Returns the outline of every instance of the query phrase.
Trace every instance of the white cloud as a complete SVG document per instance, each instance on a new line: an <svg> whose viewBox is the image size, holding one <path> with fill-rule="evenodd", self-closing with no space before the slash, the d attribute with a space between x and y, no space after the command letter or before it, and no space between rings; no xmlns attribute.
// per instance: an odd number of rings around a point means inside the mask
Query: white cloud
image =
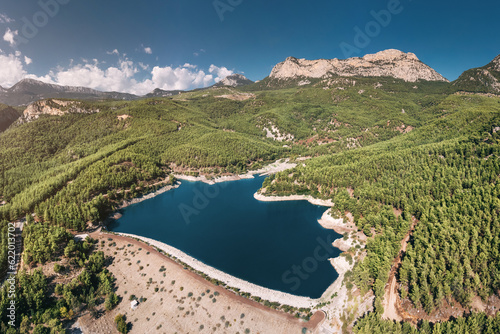
<svg viewBox="0 0 500 334"><path fill-rule="evenodd" d="M109 55L120 55L119 51L116 49L112 50L114 51L107 51L106 53Z"/></svg>
<svg viewBox="0 0 500 334"><path fill-rule="evenodd" d="M152 54L152 50L151 47L145 47L144 50L145 53L148 54Z"/></svg>
<svg viewBox="0 0 500 334"><path fill-rule="evenodd" d="M0 55L0 85L5 87L9 87L13 85L25 77L27 73L24 69L23 65L20 59L13 54L5 55Z"/></svg>
<svg viewBox="0 0 500 334"><path fill-rule="evenodd" d="M139 67L140 67L144 70L145 70L149 69L149 65L145 64L141 62L138 63Z"/></svg>
<svg viewBox="0 0 500 334"><path fill-rule="evenodd" d="M200 50L193 53L194 56L197 57L202 53L206 53L206 50L204 49L200 49Z"/></svg>
<svg viewBox="0 0 500 334"><path fill-rule="evenodd" d="M120 60L118 66L119 67L109 67L103 70L99 66L98 62L82 64L76 65L67 69L63 69L58 71L51 76L53 81L61 85L76 86L82 86L105 91L118 91L123 92L130 91L134 83L132 78L138 71L132 62L127 60Z"/></svg>
<svg viewBox="0 0 500 334"><path fill-rule="evenodd" d="M211 73L214 73L216 76L216 78L214 79L216 83L230 75L232 75L234 72L231 70L229 70L225 67L218 67L212 64L209 69L210 74Z"/></svg>
<svg viewBox="0 0 500 334"><path fill-rule="evenodd" d="M0 23L10 23L15 21L9 17L5 14L4 13L0 13Z"/></svg>
<svg viewBox="0 0 500 334"><path fill-rule="evenodd" d="M140 95L144 95L158 88L165 90L185 90L210 86L233 72L224 67L210 66L208 73L189 63L177 67L169 66L162 67L156 66L150 69L149 65L142 63L136 63L126 58L118 60L117 64L113 66L108 66L96 59L91 61L84 59L78 64L71 61L68 67L58 67L41 76L28 73L24 67L32 63L32 59L19 52L7 55L0 54L0 85L10 87L24 78L30 78L53 84L87 87L103 91L112 91L125 92ZM139 75L143 78L138 80Z"/></svg>
<svg viewBox="0 0 500 334"><path fill-rule="evenodd" d="M8 43L12 46L16 45L15 38L18 34L18 30L13 31L9 28L8 27L3 37L4 41L10 42Z"/></svg>
<svg viewBox="0 0 500 334"><path fill-rule="evenodd" d="M67 69L59 69L43 77L39 77L36 79L49 83L72 86L82 86L104 91L112 91L125 92L140 95L144 95L158 88L165 90L183 90L195 88L206 87L214 83L214 75L205 73L203 70L197 70L197 65L185 64L184 66L174 67L168 66L164 67L156 66L148 73L149 78L139 81L134 77L139 71L138 67L131 60L120 60L118 66L101 69L98 63L91 64L87 63L73 66ZM142 63L138 63L139 67L146 71L150 67ZM220 69L216 66L212 68Z"/></svg>

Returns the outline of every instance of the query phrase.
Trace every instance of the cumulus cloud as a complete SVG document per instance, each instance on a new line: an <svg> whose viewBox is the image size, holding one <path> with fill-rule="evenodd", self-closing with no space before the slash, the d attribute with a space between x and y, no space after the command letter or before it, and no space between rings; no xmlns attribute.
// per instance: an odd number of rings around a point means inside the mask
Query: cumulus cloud
<svg viewBox="0 0 500 334"><path fill-rule="evenodd" d="M151 47L145 47L144 50L145 53L148 54L152 54L152 50Z"/></svg>
<svg viewBox="0 0 500 334"><path fill-rule="evenodd" d="M10 87L24 78L30 78L53 84L69 86L80 86L87 87L102 91L113 91L130 93L138 95L144 95L158 88L165 90L183 90L206 87L214 84L233 72L224 67L212 65L207 72L190 63L175 67L171 66L156 66L150 69L149 65L142 63L136 63L126 58L119 59L113 67L95 59L91 61L83 59L77 64L72 60L68 67L58 67L41 76L28 73L24 67L32 63L32 59L18 52L7 55L0 54L0 85Z"/></svg>
<svg viewBox="0 0 500 334"><path fill-rule="evenodd" d="M0 13L0 23L10 23L15 21L9 17L5 14L4 13Z"/></svg>
<svg viewBox="0 0 500 334"><path fill-rule="evenodd" d="M8 27L3 37L4 41L8 42L11 46L14 46L16 44L15 39L15 38L18 34L18 30L13 31L9 28Z"/></svg>
<svg viewBox="0 0 500 334"><path fill-rule="evenodd" d="M5 87L9 87L13 85L25 77L27 73L24 68L21 59L14 54L4 55L0 53L0 85Z"/></svg>
<svg viewBox="0 0 500 334"><path fill-rule="evenodd" d="M215 79L214 79L216 83L230 75L232 75L234 72L231 70L229 70L225 67L218 67L212 64L209 69L209 72L214 74L216 75Z"/></svg>
<svg viewBox="0 0 500 334"><path fill-rule="evenodd" d="M133 77L138 71L132 62L127 60L120 60L117 67L112 66L102 70L96 60L92 63L79 64L67 69L61 69L57 71L50 76L51 80L61 85L74 86L83 86L99 90L112 91L118 91L122 92L130 90L133 85Z"/></svg>

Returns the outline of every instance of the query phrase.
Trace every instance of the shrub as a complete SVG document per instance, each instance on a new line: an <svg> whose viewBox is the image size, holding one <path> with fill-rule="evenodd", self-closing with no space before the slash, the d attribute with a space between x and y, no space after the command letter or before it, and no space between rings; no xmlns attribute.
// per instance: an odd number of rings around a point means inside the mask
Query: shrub
<svg viewBox="0 0 500 334"><path fill-rule="evenodd" d="M57 263L55 264L54 265L54 271L57 273L59 273L64 270L64 266L62 266Z"/></svg>
<svg viewBox="0 0 500 334"><path fill-rule="evenodd" d="M128 327L126 321L125 316L121 314L118 314L115 318L114 320L118 331L123 334L126 334L128 331Z"/></svg>

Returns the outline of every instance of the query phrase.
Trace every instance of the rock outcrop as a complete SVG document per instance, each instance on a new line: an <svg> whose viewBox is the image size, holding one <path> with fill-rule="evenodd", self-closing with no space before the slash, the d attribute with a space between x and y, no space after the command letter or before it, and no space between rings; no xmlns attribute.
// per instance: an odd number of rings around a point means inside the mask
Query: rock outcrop
<svg viewBox="0 0 500 334"><path fill-rule="evenodd" d="M33 103L28 106L23 113L22 117L17 121L21 124L33 121L37 119L42 115L62 116L63 115L73 113L83 113L87 114L96 113L100 111L99 109L93 109L85 108L82 102L76 101L68 101L53 99L49 99L45 100L41 100Z"/></svg>
<svg viewBox="0 0 500 334"><path fill-rule="evenodd" d="M414 53L405 53L398 50L391 49L372 54L368 54L361 58L357 57L342 60L336 59L329 59L307 60L290 57L275 66L270 75L271 79L321 78L326 78L332 76L355 77L376 77L387 76L402 79L406 81L413 82L420 80L435 81L449 81L430 67L421 62Z"/></svg>

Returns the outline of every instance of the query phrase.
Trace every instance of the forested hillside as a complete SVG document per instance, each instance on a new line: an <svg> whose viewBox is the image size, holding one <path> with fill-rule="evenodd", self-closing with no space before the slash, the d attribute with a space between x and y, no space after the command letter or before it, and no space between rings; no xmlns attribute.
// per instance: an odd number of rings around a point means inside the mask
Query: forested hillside
<svg viewBox="0 0 500 334"><path fill-rule="evenodd" d="M382 322L384 288L388 280L392 262L398 254L402 239L409 230L412 220L416 220L416 227L397 273L400 297L408 308L422 309L427 315L445 305L457 304L469 310L476 296L486 303L491 296L500 293L500 223L497 216L500 211L500 188L497 182L500 172L500 146L498 128L500 121L500 98L451 95L433 108L441 117L404 136L363 148L339 154L312 159L293 171L279 174L266 180L263 186L268 194L303 193L333 199L335 212L339 217L352 212L357 227L370 237L366 253L353 251L361 260L347 276L363 293L373 289L376 297L374 314L361 319L354 329L359 333L416 332L412 327L392 326L389 321ZM439 327L437 333L477 332L478 327L493 333L499 330L499 317L491 318L481 315L469 320ZM431 333L429 322L421 326L422 332Z"/></svg>
<svg viewBox="0 0 500 334"><path fill-rule="evenodd" d="M369 237L366 248L350 251L358 261L353 270L346 275L349 285L354 285L363 293L372 290L376 296L374 312L357 321L354 330L360 333L387 332L387 327L396 332L452 333L457 326L466 326L473 333L472 324L498 331L499 320L482 314L451 321L440 329L425 322L416 328L382 320L384 288L403 239L412 224L416 224L397 274L400 299L410 308L430 314L443 305L456 303L467 310L475 297L485 302L500 291L500 224L498 220L500 188L497 182L500 172L500 98L455 93L452 84L431 82L410 83L391 78L330 78L299 87L286 86L282 89L269 89L264 81L240 88L217 88L180 94L170 98L154 98L130 102L117 101L81 102L87 107L101 110L93 114L68 114L61 116L42 116L35 121L12 127L0 135L0 218L6 223L34 213L36 223L25 231L24 263L44 263L62 252L70 258L79 254L73 263L75 268L87 268L97 253L91 254L90 243L83 249L66 250L72 242L64 229L85 230L89 223L99 224L123 201L175 181L173 172L203 174L211 177L227 173L242 173L281 158L313 157L291 170L270 177L263 183L267 195L304 194L333 199L335 215L342 216L352 213L357 227ZM104 291L97 279L102 267L96 266L87 283L76 282L60 291L65 299L39 301L50 307L70 307L73 302L65 290L83 289L86 297L92 291ZM33 251L36 239L33 235L49 235L44 250ZM35 274L22 279L44 286L43 279ZM32 322L40 324L41 313Z"/></svg>

